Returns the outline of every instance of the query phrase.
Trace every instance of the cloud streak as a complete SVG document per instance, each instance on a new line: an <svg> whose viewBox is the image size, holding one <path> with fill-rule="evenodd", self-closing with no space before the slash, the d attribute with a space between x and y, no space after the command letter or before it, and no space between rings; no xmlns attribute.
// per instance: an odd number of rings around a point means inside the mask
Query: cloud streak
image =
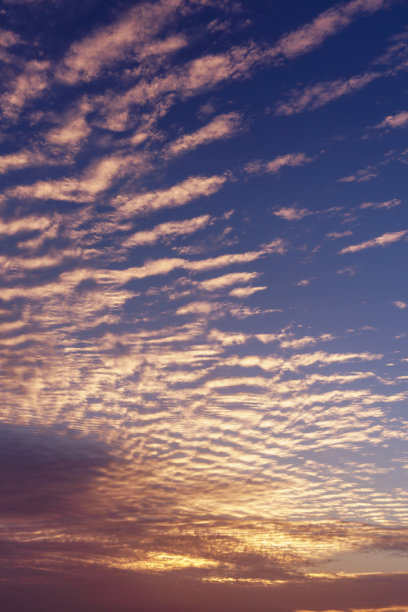
<svg viewBox="0 0 408 612"><path fill-rule="evenodd" d="M118 207L118 215L125 218L134 214L144 214L161 209L178 207L183 206L195 199L201 197L207 197L217 192L227 181L227 175L216 175L209 177L201 177L203 176L190 177L178 184L167 189L144 193L133 197L119 196L113 201Z"/></svg>
<svg viewBox="0 0 408 612"><path fill-rule="evenodd" d="M355 245L351 245L340 250L339 253L342 254L358 252L369 248L378 247L384 247L399 241L403 239L408 232L408 230L401 230L403 231L392 232L388 232L374 238Z"/></svg>
<svg viewBox="0 0 408 612"><path fill-rule="evenodd" d="M169 156L181 154L193 150L202 145L208 144L214 141L230 138L242 130L243 118L238 112L232 112L217 116L212 121L195 132L188 134L182 136L174 142L169 144L167 148L167 155Z"/></svg>
<svg viewBox="0 0 408 612"><path fill-rule="evenodd" d="M391 4L386 0L352 0L347 3L338 4L319 14L313 21L282 37L275 46L271 52L279 58L281 57L290 60L304 54L312 51L319 46L328 38L336 34L352 23L353 20L361 16L371 14L386 8Z"/></svg>
<svg viewBox="0 0 408 612"><path fill-rule="evenodd" d="M322 82L307 86L302 90L295 90L291 92L288 100L279 102L276 106L276 114L289 116L310 110L315 110L345 95L351 94L364 88L370 83L384 75L380 72L368 72L345 79L338 79L331 81Z"/></svg>

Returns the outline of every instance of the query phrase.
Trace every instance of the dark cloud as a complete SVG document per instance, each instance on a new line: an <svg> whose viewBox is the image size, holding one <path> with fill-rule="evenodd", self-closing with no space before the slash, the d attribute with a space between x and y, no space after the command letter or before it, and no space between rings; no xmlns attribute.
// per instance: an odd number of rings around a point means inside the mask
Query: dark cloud
<svg viewBox="0 0 408 612"><path fill-rule="evenodd" d="M78 577L70 579L69 586L62 576L51 576L45 585L43 581L25 585L22 590L7 584L0 599L5 609L11 612L74 612L137 612L209 612L248 612L254 610L258 612L293 612L298 609L321 611L332 609L347 610L352 608L375 609L385 607L406 607L408 600L408 575L380 576L369 576L355 579L317 580L266 587L255 585L219 584L194 581L183 581L182 576L168 575L143 575L131 572L91 570Z"/></svg>
<svg viewBox="0 0 408 612"><path fill-rule="evenodd" d="M0 516L32 516L49 515L59 516L76 512L80 499L92 487L92 482L99 473L111 463L112 459L106 446L88 437L80 437L74 433L60 433L51 429L41 429L24 426L0 424L0 484L2 492L0 500Z"/></svg>

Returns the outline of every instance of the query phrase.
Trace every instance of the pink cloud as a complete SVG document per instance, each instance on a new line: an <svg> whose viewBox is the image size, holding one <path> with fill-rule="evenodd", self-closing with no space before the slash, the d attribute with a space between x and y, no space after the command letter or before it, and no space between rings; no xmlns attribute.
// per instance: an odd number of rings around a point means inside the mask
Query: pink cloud
<svg viewBox="0 0 408 612"><path fill-rule="evenodd" d="M27 102L41 95L47 88L49 84L49 73L50 63L47 61L32 60L26 64L22 72L13 80L12 84L4 94L0 97L0 108L3 115L9 119L15 119Z"/></svg>
<svg viewBox="0 0 408 612"><path fill-rule="evenodd" d="M347 3L338 4L319 14L313 21L282 37L273 48L272 51L277 57L281 56L288 60L311 51L322 44L327 38L336 34L346 27L356 18L365 14L370 14L387 7L391 3L387 0L353 0Z"/></svg>
<svg viewBox="0 0 408 612"><path fill-rule="evenodd" d="M393 232L389 232L375 238L366 241L359 244L349 246L342 249L339 253L342 254L353 252L357 252L368 248L377 247L384 247L403 239L408 232L408 230L402 230L404 231Z"/></svg>
<svg viewBox="0 0 408 612"><path fill-rule="evenodd" d="M350 94L363 88L371 82L384 74L380 72L368 72L345 79L340 79L322 82L310 85L301 90L293 90L287 102L279 102L276 107L276 115L288 115L297 114L306 110L313 110L323 106L330 102L343 96Z"/></svg>
<svg viewBox="0 0 408 612"><path fill-rule="evenodd" d="M273 212L274 215L286 220L291 221L300 220L309 215L312 214L308 209L299 209L295 207L282 207L282 208Z"/></svg>
<svg viewBox="0 0 408 612"><path fill-rule="evenodd" d="M89 81L97 77L105 69L124 59L129 54L133 57L146 55L150 46L151 54L173 51L180 47L181 39L177 39L177 45L174 39L166 43L153 43L153 39L170 20L175 17L176 10L183 4L183 0L160 0L156 2L144 2L133 8L122 16L114 23L98 29L79 42L73 43L57 69L56 73L57 79L71 85L83 81Z"/></svg>
<svg viewBox="0 0 408 612"><path fill-rule="evenodd" d="M375 126L375 128L390 128L392 129L406 127L408 124L408 111L402 111L394 115L390 115L386 117L382 122Z"/></svg>
<svg viewBox="0 0 408 612"><path fill-rule="evenodd" d="M401 204L401 200L394 198L393 199L381 202L365 202L360 205L360 208L363 209L371 208L378 209L390 209Z"/></svg>
<svg viewBox="0 0 408 612"><path fill-rule="evenodd" d="M201 145L210 143L214 141L231 137L237 133L242 129L242 116L236 112L232 112L217 116L209 123L193 133L184 135L167 146L167 155L175 155L189 151L194 149Z"/></svg>

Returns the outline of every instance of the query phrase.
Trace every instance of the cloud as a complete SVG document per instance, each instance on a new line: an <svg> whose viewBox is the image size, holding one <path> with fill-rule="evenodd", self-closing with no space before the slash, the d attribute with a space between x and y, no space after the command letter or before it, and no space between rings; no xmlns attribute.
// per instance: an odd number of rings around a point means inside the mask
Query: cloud
<svg viewBox="0 0 408 612"><path fill-rule="evenodd" d="M105 116L105 123L110 124L115 114L115 129L125 129L131 105L144 105L149 102L158 103L158 99L173 91L180 97L185 98L224 81L246 78L256 65L264 65L272 61L291 60L318 47L327 37L335 34L361 15L373 13L386 7L390 3L383 0L353 0L347 4L338 5L320 14L314 21L283 37L271 47L252 44L234 48L223 54L205 56L191 61L182 68L148 82L142 82L119 96L110 95L100 100L102 112ZM127 59L134 61L143 59L148 54L162 54L171 53L186 45L186 39L181 35L174 35L164 40L155 39L175 16L181 8L185 9L184 0L162 0L154 3L144 2L125 13L113 24L100 27L80 41L72 44L65 56L54 70L55 78L69 85L92 80L117 63ZM14 89L3 97L3 113L10 118L15 118L28 100L41 94L49 85L48 71L50 67L47 62L32 61L27 64ZM353 89L363 86L362 81L377 77L366 75L360 75L351 79L347 89ZM278 114L290 114L301 110L291 110L289 104L278 106ZM339 81L334 88L332 83L327 86L328 92L343 87Z"/></svg>
<svg viewBox="0 0 408 612"><path fill-rule="evenodd" d="M106 468L113 459L109 455L108 449L102 444L85 438L81 440L67 435L62 435L48 428L37 428L21 425L11 425L3 423L0 426L0 459L3 467L1 476L3 493L0 503L0 512L1 516L30 516L53 515L58 516L72 514L77 510L76 506L102 468Z"/></svg>
<svg viewBox="0 0 408 612"><path fill-rule="evenodd" d="M143 47L141 51L141 58L148 58L152 56L165 56L174 53L188 45L188 40L183 34L176 35L170 35L167 39L155 41Z"/></svg>
<svg viewBox="0 0 408 612"><path fill-rule="evenodd" d="M284 166L293 167L302 166L313 161L313 159L308 157L305 153L294 153L278 156L273 160L268 162L257 160L248 163L245 167L246 172L253 174L268 172L275 174L279 173Z"/></svg>
<svg viewBox="0 0 408 612"><path fill-rule="evenodd" d="M144 2L124 14L113 24L99 28L79 42L73 43L56 70L56 78L61 81L70 85L83 81L89 81L99 76L103 71L128 57L134 61L139 57L145 57L150 45L150 52L154 54L173 51L180 47L180 39L176 39L179 45L175 45L175 40L171 38L171 44L162 42L153 43L154 38L174 17L177 9L183 4L183 0L160 0L156 2Z"/></svg>
<svg viewBox="0 0 408 612"><path fill-rule="evenodd" d="M229 293L230 296L240 298L245 298L250 296L257 292L266 290L269 287L263 286L252 286L248 287L241 287L232 289Z"/></svg>
<svg viewBox="0 0 408 612"><path fill-rule="evenodd" d="M385 117L383 121L374 127L377 129L385 128L389 128L393 129L406 127L408 124L408 111L401 111L401 112Z"/></svg>
<svg viewBox="0 0 408 612"><path fill-rule="evenodd" d="M65 146L75 146L88 137L91 132L91 129L86 119L87 114L92 110L92 106L85 98L78 103L73 109L59 119L59 125L53 128L46 133L44 137L47 142L52 145Z"/></svg>
<svg viewBox="0 0 408 612"><path fill-rule="evenodd" d="M340 79L318 83L306 87L302 90L293 90L289 98L286 102L279 102L276 106L276 115L291 115L300 113L306 110L315 110L338 98L355 92L360 90L373 81L384 74L380 72L368 72L345 79Z"/></svg>
<svg viewBox="0 0 408 612"><path fill-rule="evenodd" d="M49 73L50 63L47 61L32 60L27 63L21 73L13 80L13 84L0 96L0 109L3 115L8 119L15 119L20 113L23 107L31 100L39 96L47 89L49 81Z"/></svg>
<svg viewBox="0 0 408 612"><path fill-rule="evenodd" d="M293 356L287 359L277 356L272 356L263 358L257 355L247 355L244 357L233 356L229 357L226 363L230 365L238 365L243 368L248 368L257 367L266 371L273 371L282 368L289 371L296 370L301 367L309 367L316 364L328 365L335 363L340 363L357 360L368 361L381 359L382 355L378 354L364 353L329 353L322 351L317 351L313 353L305 353Z"/></svg>
<svg viewBox="0 0 408 612"><path fill-rule="evenodd" d="M352 235L353 232L349 230L347 230L343 232L330 232L326 234L326 237L329 239L337 239L348 236Z"/></svg>
<svg viewBox="0 0 408 612"><path fill-rule="evenodd" d="M20 36L14 32L8 30L2 29L0 29L0 47L7 48L19 44L23 41L22 40Z"/></svg>
<svg viewBox="0 0 408 612"><path fill-rule="evenodd" d="M43 216L44 217L32 215L20 219L0 220L0 234L7 235L14 235L19 233L46 230L51 224L53 219Z"/></svg>
<svg viewBox="0 0 408 612"><path fill-rule="evenodd" d="M162 26L134 20L146 3L137 2L111 26L96 29L70 47L34 116L28 112L10 138L29 137L29 142L0 159L9 174L0 224L3 239L0 338L1 418L18 425L0 427L0 446L3 522L0 528L3 587L15 590L4 608L28 610L33 602L44 609L71 610L128 609L227 610L288 608L350 604L354 600L344 580L334 589L335 578L316 579L306 574L317 560L330 567L328 558L369 545L384 521L383 545L403 547L403 537L395 526L407 511L403 494L385 485L404 467L391 465L392 443L404 439L404 425L392 416L393 402L407 400L403 380L384 372L384 359L365 350L373 343L360 331L323 333L318 319L315 328L299 302L285 299L294 292L293 281L306 285L306 271L290 278L300 251L295 249L286 262L275 259L289 250L285 241L274 236L267 209L259 217L235 181L243 177L215 169L226 160L210 156L201 172L194 172L188 158L166 171L165 147L174 155L240 132L244 116L225 112L197 129L195 112L206 96L191 105L188 96L250 75L254 67L263 65L266 45L243 44L231 52L223 49L232 28L218 42L224 51L192 60L173 68L159 58L187 45L187 35L168 35L166 18L157 17ZM344 7L375 7L382 3L353 2L325 11L311 27L297 30L280 53L285 61L310 51L340 29L350 16ZM51 160L64 158L67 167L20 173L17 185L11 170L26 163L32 142ZM294 153L259 162L258 171L275 174L311 161L304 153ZM275 202L274 215L288 221L320 219L306 201L283 209ZM99 122L102 111L125 126L116 111L130 112L128 133L108 133ZM203 22L195 17L186 21L196 51L207 45L201 37ZM196 1L211 16L221 5L232 12L236 3ZM370 584L382 598L393 591L375 577ZM380 465L372 458L387 444L386 461ZM155 127L176 99L184 103ZM176 208L190 204L196 209L189 217ZM167 128L181 137L170 143L164 138ZM221 212L209 215L212 194ZM45 15L59 20L61 4ZM327 236L336 239L352 233L338 231ZM138 88L126 101L125 87ZM193 0L178 5L190 12ZM295 233L293 241L306 239L292 226ZM178 120L188 133L176 132ZM60 205L71 200L87 206ZM142 182L141 171L154 169ZM329 227L313 228L323 236ZM86 141L82 155L73 156ZM222 330L211 330L213 319Z"/></svg>
<svg viewBox="0 0 408 612"><path fill-rule="evenodd" d="M382 235L355 245L351 245L340 250L339 253L342 254L361 251L368 248L377 247L384 247L403 239L408 232L408 230L403 230L396 232L389 232Z"/></svg>
<svg viewBox="0 0 408 612"><path fill-rule="evenodd" d="M360 205L360 208L363 209L371 208L378 209L390 209L401 204L401 200L394 198L393 199L381 202L365 202Z"/></svg>
<svg viewBox="0 0 408 612"><path fill-rule="evenodd" d="M112 202L118 206L118 214L122 217L131 216L136 213L144 214L156 210L167 208L172 208L182 206L199 197L207 197L215 193L227 182L227 175L215 175L210 177L197 176L188 178L176 185L167 189L153 191L138 195L134 197L119 196Z"/></svg>
<svg viewBox="0 0 408 612"><path fill-rule="evenodd" d="M13 153L0 156L0 175L11 171L33 166L40 165L46 162L46 157L40 153L27 150L24 150Z"/></svg>
<svg viewBox="0 0 408 612"><path fill-rule="evenodd" d="M337 270L336 274L341 275L355 276L357 272L356 267L350 266L349 267L345 267L341 269Z"/></svg>
<svg viewBox="0 0 408 612"><path fill-rule="evenodd" d="M232 48L226 52L217 54L209 54L189 61L183 66L148 80L140 80L136 85L120 95L111 94L99 99L101 118L101 124L111 129L122 130L127 128L132 107L162 104L164 113L174 103L175 99L186 99L203 91L213 88L221 83L247 78L255 67L265 66L271 62L279 63L282 59L291 60L318 47L327 37L333 35L349 24L360 15L373 13L384 8L389 2L384 0L353 0L347 4L337 6L322 13L311 23L283 37L273 46L250 43ZM323 98L331 99L354 89L360 88L381 74L372 74L354 76L347 84L341 81L325 84L322 91L311 93L312 98L317 97L324 104ZM278 105L276 114L290 114L303 110L302 101L298 110L298 102ZM123 47L120 43L118 50L122 58ZM82 70L86 70L81 59L80 64ZM74 58L79 54L75 49ZM293 94L296 99L301 94ZM76 68L73 77L77 78ZM89 66L93 66L93 58ZM316 100L317 107L321 103ZM102 33L101 41L105 39ZM99 59L97 65L99 70Z"/></svg>
<svg viewBox="0 0 408 612"><path fill-rule="evenodd" d="M199 145L208 144L216 140L229 138L233 136L243 129L242 125L243 119L241 114L236 112L232 112L217 116L209 123L193 133L184 135L166 147L166 156L175 155L196 149Z"/></svg>
<svg viewBox="0 0 408 612"><path fill-rule="evenodd" d="M298 338L292 338L288 337L283 334L278 336L281 348L290 348L299 349L308 346L316 344L320 342L326 342L334 340L335 338L332 334L326 333L316 337L310 336L305 336Z"/></svg>
<svg viewBox="0 0 408 612"><path fill-rule="evenodd" d="M271 55L276 55L277 59L285 58L288 61L306 53L310 52L322 44L327 38L336 34L349 25L355 19L362 15L371 14L388 7L391 4L386 0L351 0L350 2L336 5L321 13L311 22L288 34L282 37L278 42L271 50Z"/></svg>
<svg viewBox="0 0 408 612"><path fill-rule="evenodd" d="M312 161L312 159L307 157L305 153L298 153L294 154L291 154L280 156L266 164L266 170L272 173L276 173L280 171L282 167L286 166L293 167L301 166Z"/></svg>
<svg viewBox="0 0 408 612"><path fill-rule="evenodd" d="M299 209L295 207L282 207L282 208L274 211L273 214L285 220L290 221L300 220L309 215L312 214L308 209Z"/></svg>
<svg viewBox="0 0 408 612"><path fill-rule="evenodd" d="M408 304L400 300L396 300L398 301L394 301L393 303L396 307L400 309L404 309L407 308Z"/></svg>
<svg viewBox="0 0 408 612"><path fill-rule="evenodd" d="M121 178L129 171L145 164L145 158L139 153L132 156L121 156L117 155L107 156L92 163L82 174L81 178L67 178L45 181L39 181L31 185L22 185L6 190L6 196L21 199L31 198L35 199L80 202L92 202L97 194L104 192L115 182Z"/></svg>
<svg viewBox="0 0 408 612"><path fill-rule="evenodd" d="M214 220L210 215L202 215L195 218L182 221L171 221L160 224L149 230L140 231L126 238L122 243L123 247L128 248L145 245L154 244L162 239L166 239L171 240L178 236L190 234L209 226Z"/></svg>
<svg viewBox="0 0 408 612"><path fill-rule="evenodd" d="M180 307L176 311L176 315L184 315L188 314L203 315L208 315L212 313L216 313L223 312L224 308L221 304L215 302L201 301L192 302Z"/></svg>
<svg viewBox="0 0 408 612"><path fill-rule="evenodd" d="M376 168L370 165L365 168L359 170L354 174L337 179L337 183L355 183L353 182L359 183L366 182L378 176L378 173Z"/></svg>
<svg viewBox="0 0 408 612"><path fill-rule="evenodd" d="M153 276L166 275L175 270L180 269L195 273L222 268L234 265L250 263L271 254L283 254L287 251L284 242L279 238L258 250L239 253L231 253L199 260L191 260L180 258L164 258L146 261L143 265L121 269L95 269L83 267L61 273L58 283L54 282L46 283L39 287L33 288L34 294L43 292L42 295L68 292L80 283L90 279L107 286L123 285L132 280L147 278ZM31 289L19 288L4 289L2 296L5 300L30 293ZM235 277L230 277L225 281L228 285ZM244 272L244 279L250 279ZM215 280L215 284L225 282Z"/></svg>
<svg viewBox="0 0 408 612"><path fill-rule="evenodd" d="M239 272L228 274L218 277L198 282L197 285L200 288L206 291L216 291L230 286L236 284L243 284L255 279L259 277L259 274L255 272Z"/></svg>
<svg viewBox="0 0 408 612"><path fill-rule="evenodd" d="M106 126L110 129L123 130L127 128L132 107L156 107L164 115L177 99L185 100L199 93L213 88L223 82L238 80L248 77L255 66L267 63L267 59L262 49L253 43L234 47L223 53L215 54L208 54L190 61L180 67L176 67L162 75L156 76L150 79L142 79L133 87L121 94L109 94L99 99L99 110L101 117L100 121L102 126Z"/></svg>
<svg viewBox="0 0 408 612"><path fill-rule="evenodd" d="M359 91L378 78L392 76L401 70L406 70L406 58L407 46L406 33L394 38L394 43L390 45L386 52L371 63L371 67L367 71L345 78L319 82L302 88L293 89L290 94L288 100L277 102L275 109L275 115L290 115L317 109L338 98ZM375 128L385 128L402 127L406 120L403 111L393 116L389 116ZM391 6L386 0L366 5L367 11L372 12ZM362 5L357 8L358 0L342 6L353 8L358 12ZM378 66L383 64L394 64L394 67L383 67L379 70L375 70L372 66ZM300 37L300 46L302 49L302 42ZM333 9L329 9L328 13Z"/></svg>

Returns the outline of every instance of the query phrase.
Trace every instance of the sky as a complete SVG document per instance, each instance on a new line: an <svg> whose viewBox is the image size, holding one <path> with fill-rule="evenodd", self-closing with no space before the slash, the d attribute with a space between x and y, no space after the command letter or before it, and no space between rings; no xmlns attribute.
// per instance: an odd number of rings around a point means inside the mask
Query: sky
<svg viewBox="0 0 408 612"><path fill-rule="evenodd" d="M118 0L1 0L0 5L0 152L0 605L7 612L385 612L408 612L407 316L408 4L404 0Z"/></svg>

